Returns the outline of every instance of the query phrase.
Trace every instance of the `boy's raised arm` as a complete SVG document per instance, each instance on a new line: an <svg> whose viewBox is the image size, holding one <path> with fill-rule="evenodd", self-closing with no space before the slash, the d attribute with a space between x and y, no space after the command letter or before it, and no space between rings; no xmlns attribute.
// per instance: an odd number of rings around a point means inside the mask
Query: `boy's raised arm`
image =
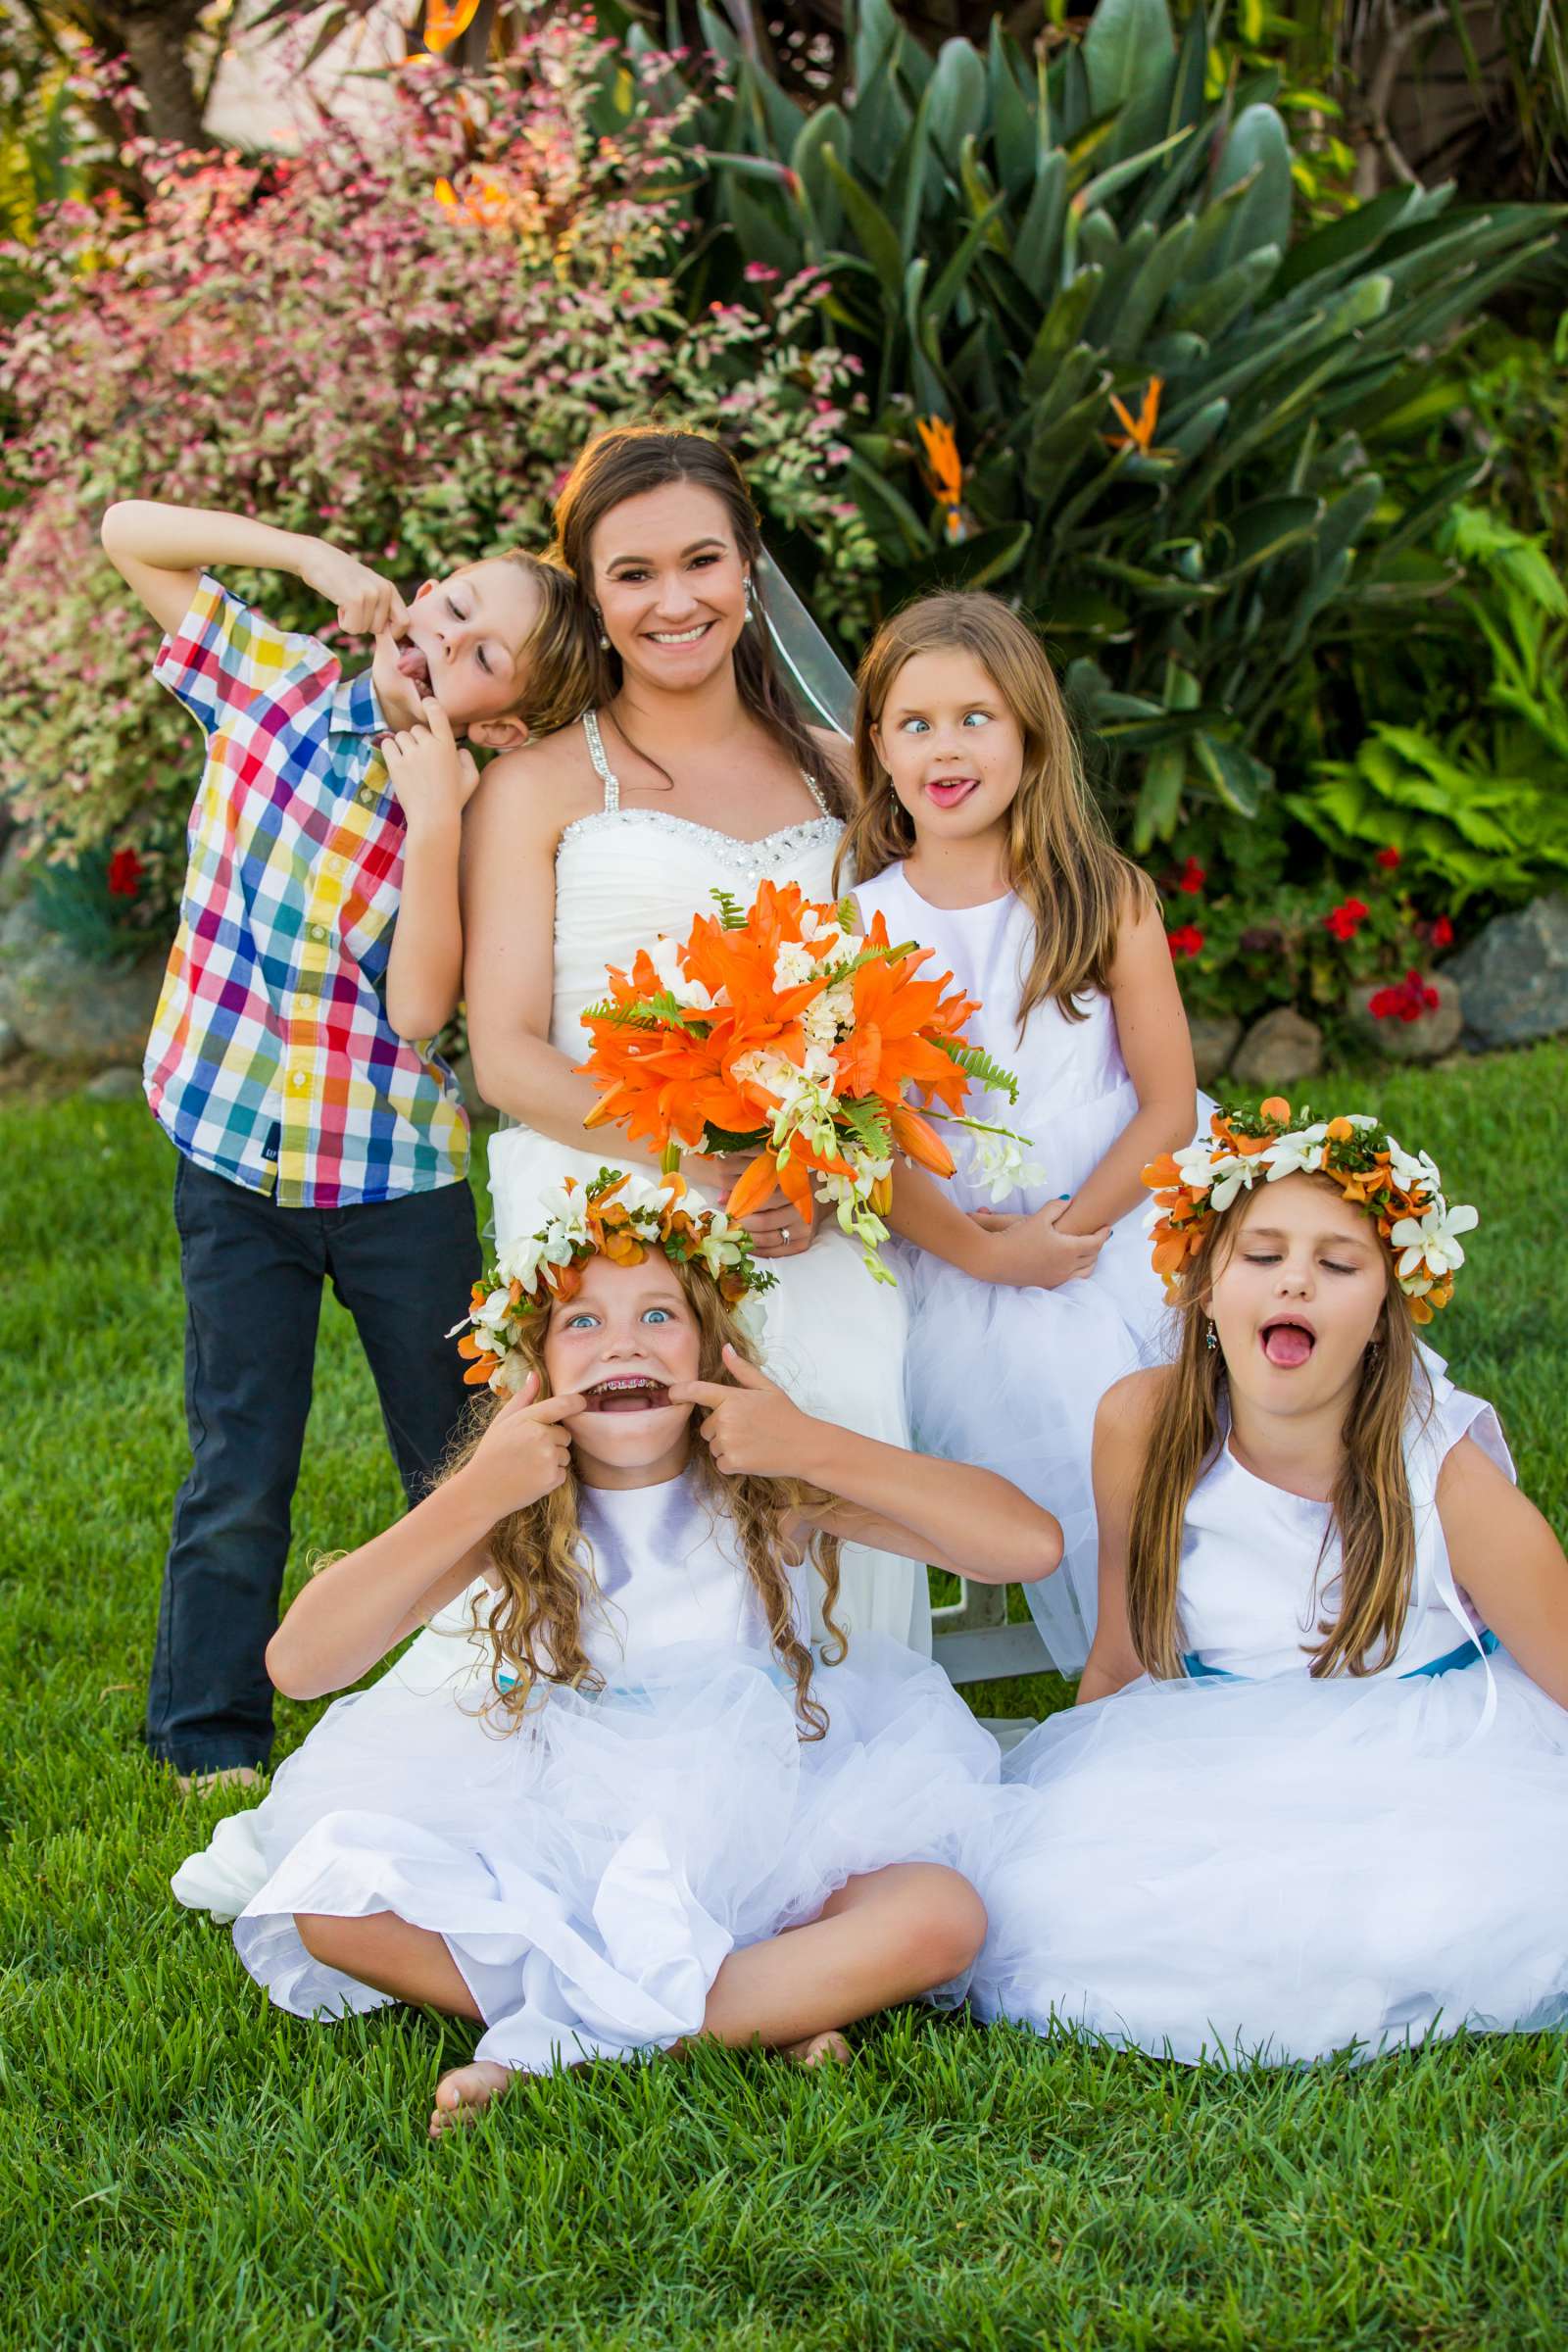
<svg viewBox="0 0 1568 2352"><path fill-rule="evenodd" d="M287 530L237 514L141 500L121 501L107 509L101 528L101 541L110 560L166 634L175 630L190 608L202 570L214 565L232 564L291 572L338 608L339 624L353 633L372 633L401 621L407 610L397 588L353 557L320 538Z"/></svg>

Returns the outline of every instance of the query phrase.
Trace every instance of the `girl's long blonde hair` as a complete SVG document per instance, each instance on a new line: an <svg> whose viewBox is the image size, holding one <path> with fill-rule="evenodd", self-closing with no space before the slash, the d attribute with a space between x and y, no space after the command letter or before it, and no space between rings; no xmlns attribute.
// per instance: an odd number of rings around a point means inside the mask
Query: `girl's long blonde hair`
<svg viewBox="0 0 1568 2352"><path fill-rule="evenodd" d="M571 1470L561 1487L497 1523L486 1544L502 1582L483 1629L490 1641L495 1703L519 1720L537 1687L546 1682L594 1690L604 1686L584 1647L581 1625L584 1602L598 1591L593 1568L582 1563L577 1478ZM719 1473L706 1445L693 1440L692 1476L715 1522L726 1518L763 1613L773 1651L792 1680L803 1740L820 1740L827 1728L827 1713L811 1691L813 1655L795 1625L794 1597L784 1558L784 1522L790 1513L828 1501L823 1493L794 1480ZM757 1352L705 1270L671 1260L699 1326L699 1379L726 1382L722 1351L726 1343L755 1364ZM848 1643L833 1615L840 1583L840 1540L819 1530L810 1537L808 1553L823 1579L823 1615L831 1640L823 1654L831 1664L844 1656ZM526 1321L517 1347L526 1368L538 1373L540 1396L551 1394L543 1355L549 1316L541 1314ZM485 1395L444 1471L449 1477L472 1456L501 1401ZM504 1671L515 1679L509 1689L500 1682Z"/></svg>
<svg viewBox="0 0 1568 2352"><path fill-rule="evenodd" d="M1023 741L1023 776L1009 810L1006 879L1034 916L1035 951L1020 1000L1019 1029L1036 1004L1053 999L1068 1020L1087 1017L1075 996L1107 987L1118 930L1132 909L1155 904L1151 880L1117 849L1086 782L1077 744L1054 674L1041 645L1024 620L1000 599L983 591L951 591L920 598L883 623L860 663L854 750L857 807L840 849L834 889L846 874L864 882L910 855L916 834L872 741L898 675L911 658L932 651L963 650L980 662L1019 726Z"/></svg>
<svg viewBox="0 0 1568 2352"><path fill-rule="evenodd" d="M1405 1466L1404 1432L1412 1396L1424 1383L1430 1404L1430 1382L1417 1356L1407 1303L1396 1281L1396 1256L1385 1251L1388 1284L1381 1332L1366 1351L1343 1427L1344 1457L1333 1491L1324 1549L1337 1534L1342 1557L1333 1615L1321 1613L1314 1589L1315 1645L1307 1642L1313 1677L1375 1673L1393 1657L1404 1630L1415 1561L1414 1518ZM1224 1355L1205 1342L1212 1284L1239 1236L1249 1197L1244 1191L1227 1210L1214 1212L1201 1252L1190 1263L1177 1306L1181 1335L1174 1362L1163 1377L1132 1507L1127 1559L1128 1618L1133 1644L1146 1671L1156 1678L1178 1678L1184 1671L1178 1590L1184 1520L1196 1485L1223 1437Z"/></svg>

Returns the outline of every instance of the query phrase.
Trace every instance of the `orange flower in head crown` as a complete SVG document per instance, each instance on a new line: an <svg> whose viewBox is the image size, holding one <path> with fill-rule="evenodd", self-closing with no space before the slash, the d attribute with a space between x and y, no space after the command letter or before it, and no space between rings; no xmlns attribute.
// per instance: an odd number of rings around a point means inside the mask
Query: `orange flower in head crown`
<svg viewBox="0 0 1568 2352"><path fill-rule="evenodd" d="M508 1394L520 1388L527 1372L516 1346L522 1321L573 1297L580 1286L582 1264L597 1253L618 1264L636 1264L659 1249L674 1263L700 1263L744 1329L755 1337L760 1326L760 1297L777 1281L754 1260L750 1236L721 1210L710 1209L676 1172L655 1181L605 1167L584 1187L571 1177L540 1196L547 1221L534 1235L505 1247L471 1293L470 1311L447 1336L458 1337L459 1352L470 1361L464 1382Z"/></svg>
<svg viewBox="0 0 1568 2352"><path fill-rule="evenodd" d="M1271 1096L1256 1108L1221 1107L1211 1115L1211 1138L1163 1156L1143 1171L1143 1180L1155 1194L1151 1229L1153 1267L1164 1280L1168 1299L1176 1299L1188 1263L1202 1249L1211 1215L1226 1210L1242 1190L1298 1173L1326 1175L1338 1184L1344 1198L1367 1213L1396 1259L1396 1279L1416 1323L1424 1324L1451 1298L1453 1276L1465 1257L1458 1237L1478 1225L1477 1209L1446 1202L1439 1169L1426 1152L1411 1155L1369 1114L1348 1114L1314 1121L1306 1105L1296 1117L1286 1100Z"/></svg>

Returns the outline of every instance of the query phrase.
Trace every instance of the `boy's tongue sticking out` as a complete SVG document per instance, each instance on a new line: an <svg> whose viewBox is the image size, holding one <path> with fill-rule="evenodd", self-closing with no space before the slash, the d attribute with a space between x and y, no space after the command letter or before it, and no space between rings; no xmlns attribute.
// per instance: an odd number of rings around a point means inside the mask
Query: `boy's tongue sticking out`
<svg viewBox="0 0 1568 2352"><path fill-rule="evenodd" d="M488 750L513 749L526 739L527 727L517 715L527 696L531 643L543 613L542 591L535 577L521 563L499 558L473 564L438 582L424 582L396 629L377 638L372 667L373 680L387 724L400 728L414 724L424 697L436 699L454 730Z"/></svg>

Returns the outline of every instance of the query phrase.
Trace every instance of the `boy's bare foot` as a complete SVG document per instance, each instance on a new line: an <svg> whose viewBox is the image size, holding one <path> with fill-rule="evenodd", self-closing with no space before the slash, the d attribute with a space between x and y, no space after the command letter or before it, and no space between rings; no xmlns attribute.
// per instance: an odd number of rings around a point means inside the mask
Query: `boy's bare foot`
<svg viewBox="0 0 1568 2352"><path fill-rule="evenodd" d="M177 1775L177 1786L183 1795L205 1795L228 1787L250 1788L259 1784L263 1775L256 1768L238 1765L192 1773Z"/></svg>
<svg viewBox="0 0 1568 2352"><path fill-rule="evenodd" d="M512 2071L493 2062L475 2061L445 2074L438 2084L428 2133L433 2140L458 2124L467 2124L471 2117L507 2088L512 2079Z"/></svg>
<svg viewBox="0 0 1568 2352"><path fill-rule="evenodd" d="M852 2063L853 2053L845 2036L837 2031L829 2031L810 2035L793 2044L782 2045L781 2054L808 2068L825 2064L846 2065Z"/></svg>

